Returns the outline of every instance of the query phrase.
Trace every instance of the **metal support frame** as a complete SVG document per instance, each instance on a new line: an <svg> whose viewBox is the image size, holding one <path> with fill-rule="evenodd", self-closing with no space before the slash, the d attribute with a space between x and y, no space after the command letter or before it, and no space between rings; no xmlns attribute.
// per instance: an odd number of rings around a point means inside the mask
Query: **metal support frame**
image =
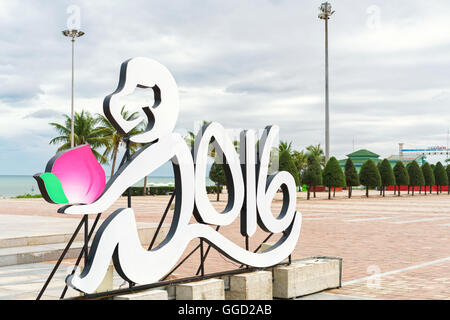
<svg viewBox="0 0 450 320"><path fill-rule="evenodd" d="M101 214L98 214L94 223L91 228L90 232L87 232L88 228L88 219L87 215L83 216L81 220L58 260L40 291L36 299L36 300L40 300L45 291L59 267L71 246L79 232L83 224L85 228L84 244L82 249L80 252L73 270L72 269L72 274L74 273L79 263L84 254L86 260L88 253L88 243L90 239L97 224ZM63 298L67 290L67 285L63 291L61 295L61 299Z"/></svg>
<svg viewBox="0 0 450 320"><path fill-rule="evenodd" d="M150 250L152 249L160 230L167 215L171 205L173 201L175 196L175 192L173 192L167 205L163 215L159 223L154 235L148 248L148 250Z"/></svg>
<svg viewBox="0 0 450 320"><path fill-rule="evenodd" d="M127 136L122 139L126 142L126 151L123 159L127 159L125 160L128 161L129 161L131 157L130 152L130 140L129 136ZM131 208L131 188L130 186L127 190L127 202L128 208ZM124 162L123 160L121 161ZM122 166L122 163L121 164ZM144 191L145 193L145 190Z"/></svg>
<svg viewBox="0 0 450 320"><path fill-rule="evenodd" d="M153 288L177 284L223 276L249 272L261 269L248 266L243 270L244 263L238 269L215 273L205 274L205 261L211 249L211 244L204 251L204 239L200 238L199 244L168 273L158 282L144 285L137 285L133 282L129 282L129 287L100 293L88 294L74 299L97 299L109 297L121 294L131 293ZM92 236L101 215L99 212L89 232L88 221L88 215L84 215L49 276L41 290L37 298L38 301L42 296L68 251L79 232L82 226L84 226L84 245L77 259L71 274L74 274L83 256L84 256L86 265L88 257L88 244ZM171 275L188 259L195 253L200 248L200 263L195 276L172 280L166 280ZM171 196L163 214L149 246L147 250L152 250L164 222L176 195L175 190ZM126 143L126 151L120 163L119 168L130 160L130 141L128 136L123 138ZM267 242L273 235L271 232L253 252L255 253L259 251L263 244ZM127 189L127 205L131 208L131 188ZM59 299L64 299L66 293L68 288L66 284ZM249 251L249 236L245 236L245 248ZM283 265L291 264L291 255L289 255L289 259L287 263L286 262L277 264L271 267ZM219 231L220 226L216 226L216 231Z"/></svg>
<svg viewBox="0 0 450 320"><path fill-rule="evenodd" d="M90 231L88 236L87 241L89 242L92 236L98 222L100 218L101 214L102 213L98 214ZM71 274L72 276L76 271L77 267L78 267L82 257L83 257L83 251L81 251L77 259ZM68 288L67 284L66 284L60 297L60 299L63 299L64 298ZM86 252L86 251L84 251L85 255L85 260L87 255ZM86 259L85 262L86 264Z"/></svg>

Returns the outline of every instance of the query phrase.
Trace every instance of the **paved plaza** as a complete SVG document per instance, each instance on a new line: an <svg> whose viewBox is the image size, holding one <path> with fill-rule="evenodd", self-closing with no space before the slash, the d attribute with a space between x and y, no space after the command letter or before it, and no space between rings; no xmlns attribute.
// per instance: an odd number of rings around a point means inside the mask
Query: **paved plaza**
<svg viewBox="0 0 450 320"><path fill-rule="evenodd" d="M333 299L353 298L370 299L450 299L450 196L446 194L425 196L422 194L395 196L389 191L383 199L376 191L372 191L369 198L365 198L362 191L355 190L353 198L348 200L346 192L336 192L336 198L327 201L327 193L318 193L317 198L306 201L306 193L298 193L297 207L303 216L302 232L296 249L293 254L293 259L315 256L343 257L343 288L328 291L316 298ZM44 263L4 267L0 267L0 299L31 298L39 289L54 262L48 261ZM59 217L63 219L71 219L74 230L78 222L73 216L69 218L56 213L57 206L46 203L41 199L0 199L0 214L14 215L23 220L28 216L49 217ZM133 197L132 204L139 222L158 222L167 204L170 196L148 196L146 197ZM214 250L210 250L205 266L206 273L238 268L239 264L231 262ZM196 273L199 263L199 253L193 255L184 265L175 272L175 277L189 276ZM239 234L239 218L232 225L220 228L220 232L237 243L245 244L245 239ZM58 290L63 288L63 279L68 265L74 261L69 260L61 270L47 298L57 298ZM255 249L268 234L259 231L250 240L250 249ZM121 197L110 211L104 214L103 219L116 208L126 207L126 199ZM215 202L215 196L211 195L212 203L218 208L223 208L226 203L226 195L222 195L220 203ZM30 227L30 232L39 233L42 229L55 227L44 224ZM275 211L281 207L281 194L278 194L272 205ZM188 254L197 245L199 241L193 241L184 254ZM278 240L274 236L269 242ZM170 223L170 213L166 222ZM120 279L116 279L116 283L120 283Z"/></svg>

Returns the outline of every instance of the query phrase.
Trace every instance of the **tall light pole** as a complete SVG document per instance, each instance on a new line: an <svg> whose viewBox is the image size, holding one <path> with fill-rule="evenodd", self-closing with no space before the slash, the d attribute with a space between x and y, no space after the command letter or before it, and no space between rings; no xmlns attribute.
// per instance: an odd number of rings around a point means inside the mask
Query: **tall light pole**
<svg viewBox="0 0 450 320"><path fill-rule="evenodd" d="M83 31L79 31L79 30L74 29L72 30L66 30L62 31L62 32L64 36L72 38L71 40L72 44L72 76L71 95L71 148L75 147L74 146L74 48L75 38L81 37L85 34Z"/></svg>
<svg viewBox="0 0 450 320"><path fill-rule="evenodd" d="M318 16L321 19L325 20L325 159L328 163L330 156L330 143L329 122L329 86L328 81L329 83L328 68L328 21L330 17L334 12L331 7L331 4L327 2L323 2L319 8L320 12Z"/></svg>

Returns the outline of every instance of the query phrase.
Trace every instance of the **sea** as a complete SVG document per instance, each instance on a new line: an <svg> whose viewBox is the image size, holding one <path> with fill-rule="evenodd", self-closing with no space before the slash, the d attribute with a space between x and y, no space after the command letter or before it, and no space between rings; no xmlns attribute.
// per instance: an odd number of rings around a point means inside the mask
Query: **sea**
<svg viewBox="0 0 450 320"><path fill-rule="evenodd" d="M32 176L24 175L0 175L0 198L9 198L27 194L35 195L40 193L37 184L35 180ZM149 176L147 180L147 186L167 186L174 185L174 176ZM133 186L143 186L144 182L144 179L142 179ZM214 185L214 182L207 178L206 185Z"/></svg>

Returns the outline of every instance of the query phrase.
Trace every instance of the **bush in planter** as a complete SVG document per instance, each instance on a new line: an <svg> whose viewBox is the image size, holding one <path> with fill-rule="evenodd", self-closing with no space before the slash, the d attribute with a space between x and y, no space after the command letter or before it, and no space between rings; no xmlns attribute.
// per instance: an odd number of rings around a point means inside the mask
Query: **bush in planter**
<svg viewBox="0 0 450 320"><path fill-rule="evenodd" d="M147 187L146 194L147 195L166 195L173 192L175 188L173 187L175 186L155 186L153 187ZM131 196L142 196L143 194L143 187L131 187ZM216 186L208 186L207 185L206 190L208 194L212 194L216 192ZM123 197L128 195L127 190L123 193Z"/></svg>

